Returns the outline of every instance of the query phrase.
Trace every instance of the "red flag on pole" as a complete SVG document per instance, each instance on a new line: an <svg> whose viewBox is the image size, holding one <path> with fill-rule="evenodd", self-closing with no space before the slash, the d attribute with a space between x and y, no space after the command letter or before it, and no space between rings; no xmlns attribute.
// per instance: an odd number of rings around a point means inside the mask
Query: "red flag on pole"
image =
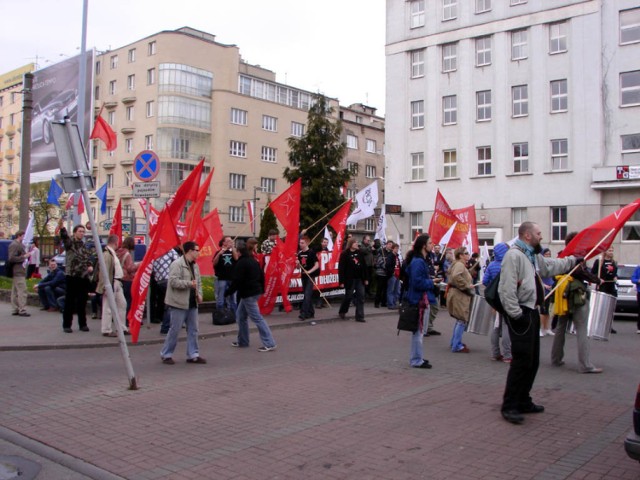
<svg viewBox="0 0 640 480"><path fill-rule="evenodd" d="M247 204L247 206L249 219L249 223L252 227L252 232L255 236L255 231L253 231L254 219L254 205L252 201L248 199Z"/></svg>
<svg viewBox="0 0 640 480"><path fill-rule="evenodd" d="M121 246L122 242L122 217L121 200L119 200L115 213L113 217L111 227L108 235L118 235L118 246Z"/></svg>
<svg viewBox="0 0 640 480"><path fill-rule="evenodd" d="M350 199L340 208L328 223L336 233L336 237L334 243L333 252L332 250L330 265L335 266L343 249L345 229L346 231L346 222L354 199Z"/></svg>
<svg viewBox="0 0 640 480"><path fill-rule="evenodd" d="M214 275L212 260L214 255L219 249L218 243L223 237L223 231L219 216L218 210L214 209L213 211L203 218L201 222L198 222L199 227L195 235L195 241L200 247L200 254L197 261L200 271L202 275Z"/></svg>
<svg viewBox="0 0 640 480"><path fill-rule="evenodd" d="M564 257L572 255L583 257L586 259L594 257L607 250L610 246L614 239L616 234L635 213L640 207L640 197L633 202L623 207L611 214L579 232L563 250L559 256Z"/></svg>
<svg viewBox="0 0 640 480"><path fill-rule="evenodd" d="M198 230L201 223L201 213L208 193L214 170L213 167L205 180L199 187L196 200L192 203L187 212L186 217L187 232L186 236L186 240L191 240L195 239L197 230Z"/></svg>
<svg viewBox="0 0 640 480"><path fill-rule="evenodd" d="M117 138L116 134L111 127L101 116L102 108L97 117L96 116L94 127L89 138L92 139L99 139L103 141L106 147L107 151L114 151L117 147Z"/></svg>

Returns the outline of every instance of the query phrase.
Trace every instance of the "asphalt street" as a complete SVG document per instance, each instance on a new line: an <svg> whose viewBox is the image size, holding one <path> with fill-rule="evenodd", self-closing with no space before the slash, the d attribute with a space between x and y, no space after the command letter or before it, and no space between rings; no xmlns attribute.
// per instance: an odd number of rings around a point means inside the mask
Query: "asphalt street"
<svg viewBox="0 0 640 480"><path fill-rule="evenodd" d="M139 389L130 391L118 340L101 337L98 320L90 320L91 333L63 334L56 314L34 312L31 318L10 317L8 304L0 304L0 315L11 338L0 338L0 467L4 456L16 456L37 462L41 467L38 479L357 479L640 479L640 465L626 457L622 442L631 426L631 409L638 383L638 344L634 320L615 320L617 332L608 342L592 341L591 359L606 371L600 375L578 374L575 338L568 337L565 367L551 367L549 359L552 337L543 338L540 370L533 391L535 401L546 406L545 414L529 415L523 425L511 425L501 418L499 410L508 365L489 359L489 338L466 333L464 339L472 353L455 355L448 350L452 321L446 312L439 313L437 327L444 335L425 338L425 356L435 366L430 370L408 367L409 333L395 334L396 312L366 306L367 323L337 320L337 308L318 310L315 325L299 321L294 313L269 316L279 348L275 352L258 353L259 339L253 331L249 349L231 348L235 328L209 326L210 316L201 315L201 355L209 361L203 366L184 362L185 343L179 342L174 365L162 365L159 355L162 340L155 325L141 335L142 344L128 347Z"/></svg>

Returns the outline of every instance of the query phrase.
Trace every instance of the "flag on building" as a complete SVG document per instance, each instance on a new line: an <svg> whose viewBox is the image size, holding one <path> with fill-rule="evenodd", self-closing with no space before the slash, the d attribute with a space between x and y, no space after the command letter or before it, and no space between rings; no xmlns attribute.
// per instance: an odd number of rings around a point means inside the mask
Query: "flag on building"
<svg viewBox="0 0 640 480"><path fill-rule="evenodd" d="M98 115L95 119L94 127L89 138L92 139L98 139L102 140L105 145L107 151L114 151L117 147L117 138L116 134L109 124L101 116L102 108Z"/></svg>

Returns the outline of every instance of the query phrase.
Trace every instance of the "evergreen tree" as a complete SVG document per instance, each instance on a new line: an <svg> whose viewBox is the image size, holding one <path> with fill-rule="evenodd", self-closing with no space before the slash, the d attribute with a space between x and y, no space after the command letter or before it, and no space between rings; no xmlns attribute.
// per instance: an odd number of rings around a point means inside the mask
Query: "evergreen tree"
<svg viewBox="0 0 640 480"><path fill-rule="evenodd" d="M258 240L260 246L262 243L268 236L269 230L274 229L278 229L277 219L276 219L275 215L268 206L271 202L270 195L267 199L267 208L263 212L262 218L260 222L260 230Z"/></svg>
<svg viewBox="0 0 640 480"><path fill-rule="evenodd" d="M314 104L309 110L305 134L299 138L292 137L288 138L290 167L285 168L283 176L291 184L302 177L301 211L300 216L301 229L307 228L346 201L339 190L353 177L348 169L343 167L342 163L346 150L346 145L341 141L342 125L340 121L330 118L333 111L324 95L316 95ZM307 233L312 238L330 220L331 215Z"/></svg>

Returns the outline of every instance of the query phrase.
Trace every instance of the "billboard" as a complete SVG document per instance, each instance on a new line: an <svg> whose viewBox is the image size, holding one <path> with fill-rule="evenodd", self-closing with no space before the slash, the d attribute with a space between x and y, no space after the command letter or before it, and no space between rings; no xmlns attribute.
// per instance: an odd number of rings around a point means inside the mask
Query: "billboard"
<svg viewBox="0 0 640 480"><path fill-rule="evenodd" d="M78 117L79 81L80 64L81 54L35 72L33 82L33 104L31 128L31 174L44 172L42 176L51 176L59 172L59 164L53 142L50 123L62 121L67 115L74 124L80 119L84 121L84 132L83 145L87 145L90 132L93 84L93 70L94 56L93 51L87 51L86 56L86 80L85 111Z"/></svg>

